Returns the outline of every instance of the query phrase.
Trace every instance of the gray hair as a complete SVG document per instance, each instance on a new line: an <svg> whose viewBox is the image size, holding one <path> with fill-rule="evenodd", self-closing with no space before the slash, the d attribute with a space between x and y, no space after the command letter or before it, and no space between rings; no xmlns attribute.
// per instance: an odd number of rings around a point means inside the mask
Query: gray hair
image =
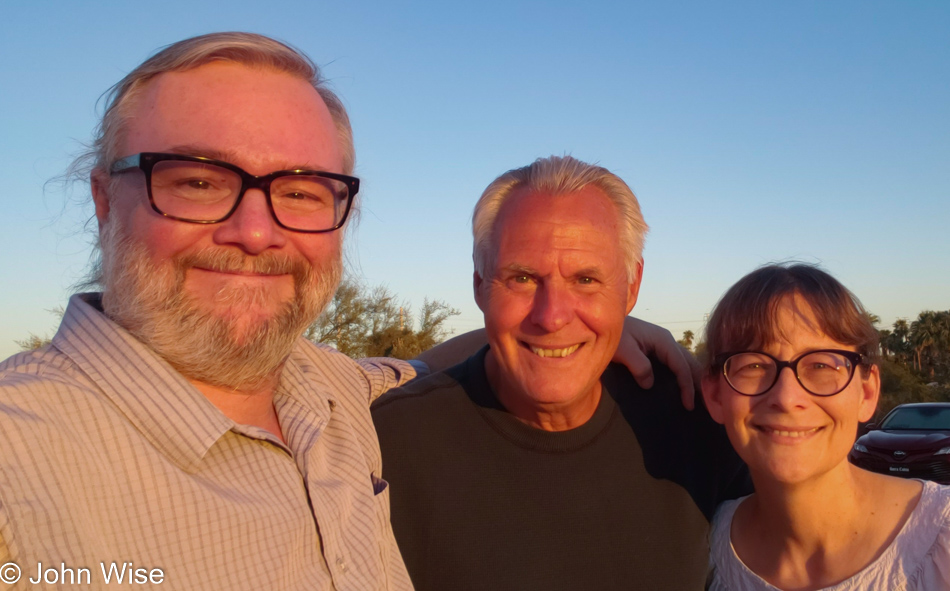
<svg viewBox="0 0 950 591"><path fill-rule="evenodd" d="M73 162L67 175L74 177L83 174L88 178L88 173L95 169L106 170L121 155L116 153L133 105L149 81L164 73L189 70L216 61L232 62L249 66L267 67L307 81L313 86L326 105L335 124L343 153L343 174L351 174L355 165L355 154L349 118L340 98L329 89L319 69L308 56L291 46L262 35L240 32L222 32L197 36L174 43L163 48L136 68L104 94L106 109L95 131L91 146Z"/></svg>
<svg viewBox="0 0 950 591"><path fill-rule="evenodd" d="M642 260L642 251L648 227L643 218L637 198L625 182L605 168L583 162L570 156L553 156L546 158L540 158L528 166L510 170L497 178L486 188L475 207L472 222L474 244L473 251L475 270L482 278L489 277L494 268L497 245L495 234L496 219L501 208L515 190L524 188L529 190L548 193L553 196L573 193L592 185L602 190L616 208L620 225L620 247L625 256L628 280L636 276L637 268Z"/></svg>

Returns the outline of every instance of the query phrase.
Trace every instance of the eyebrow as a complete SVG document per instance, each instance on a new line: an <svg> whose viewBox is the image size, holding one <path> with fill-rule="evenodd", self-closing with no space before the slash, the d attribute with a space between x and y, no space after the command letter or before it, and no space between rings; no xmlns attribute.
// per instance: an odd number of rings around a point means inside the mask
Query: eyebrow
<svg viewBox="0 0 950 591"><path fill-rule="evenodd" d="M536 270L532 268L525 266L517 264L512 264L507 266L500 269L501 272L510 274L512 273L517 274L532 275L536 275Z"/></svg>
<svg viewBox="0 0 950 591"><path fill-rule="evenodd" d="M603 271L600 267L588 267L577 270L573 274L574 277L589 277L597 279L601 278L604 274Z"/></svg>

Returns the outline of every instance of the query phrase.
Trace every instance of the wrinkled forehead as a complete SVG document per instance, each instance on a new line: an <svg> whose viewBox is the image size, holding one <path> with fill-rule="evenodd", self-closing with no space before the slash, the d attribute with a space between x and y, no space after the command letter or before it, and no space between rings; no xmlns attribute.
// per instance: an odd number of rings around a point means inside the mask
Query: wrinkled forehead
<svg viewBox="0 0 950 591"><path fill-rule="evenodd" d="M565 194L552 194L539 191L520 191L503 204L496 221L492 237L498 268L514 264L530 265L532 261L544 261L551 265L575 267L597 267L609 272L624 265L619 237L619 226L613 204L597 193L578 192Z"/></svg>
<svg viewBox="0 0 950 591"><path fill-rule="evenodd" d="M583 238L593 234L619 235L619 217L616 207L599 188L591 185L575 192L553 192L525 187L516 188L500 207L493 228L493 244L497 247L502 239L521 233L531 232L535 233L559 231L570 231L572 237Z"/></svg>

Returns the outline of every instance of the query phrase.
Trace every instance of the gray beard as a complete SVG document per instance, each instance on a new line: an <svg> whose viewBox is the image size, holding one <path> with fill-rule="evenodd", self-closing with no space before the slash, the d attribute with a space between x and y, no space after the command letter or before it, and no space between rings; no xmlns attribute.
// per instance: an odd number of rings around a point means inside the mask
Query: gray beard
<svg viewBox="0 0 950 591"><path fill-rule="evenodd" d="M145 247L131 236L115 215L101 236L103 303L105 313L187 378L208 384L238 390L253 390L278 376L296 341L329 303L338 285L342 272L342 263L339 257L316 269L303 259L272 253L250 256L233 249L207 249L169 260L157 268L148 260ZM185 272L194 266L221 271L238 270L272 274L292 274L294 281L294 298L284 304L276 314L239 329L235 321L211 313L212 302L236 311L266 300L266 291L261 288L237 288L220 291L204 308L184 291Z"/></svg>

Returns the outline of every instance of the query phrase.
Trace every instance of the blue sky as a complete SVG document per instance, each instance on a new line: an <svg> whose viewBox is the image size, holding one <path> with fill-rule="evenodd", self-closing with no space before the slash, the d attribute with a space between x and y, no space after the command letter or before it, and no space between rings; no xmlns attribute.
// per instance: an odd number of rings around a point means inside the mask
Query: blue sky
<svg viewBox="0 0 950 591"><path fill-rule="evenodd" d="M348 236L350 270L369 284L384 284L418 308L425 297L443 300L463 311L452 323L458 331L482 326L471 295L470 211L482 189L498 174L542 156L567 153L606 166L624 178L637 194L649 225L643 286L634 314L680 333L701 330L704 316L727 287L761 263L792 258L821 263L855 292L888 325L901 316L913 319L922 310L950 307L950 2L592 2L584 8L577 2L309 2L36 2L1 0L0 29L0 208L5 226L0 245L6 255L0 267L0 358L15 352L14 339L51 334L58 320L46 310L63 305L89 259L87 188L78 184L70 192L45 182L63 171L97 122L97 99L108 87L161 46L192 35L221 30L247 30L274 36L302 49L321 65L348 107L354 126L364 207L361 223Z"/></svg>

